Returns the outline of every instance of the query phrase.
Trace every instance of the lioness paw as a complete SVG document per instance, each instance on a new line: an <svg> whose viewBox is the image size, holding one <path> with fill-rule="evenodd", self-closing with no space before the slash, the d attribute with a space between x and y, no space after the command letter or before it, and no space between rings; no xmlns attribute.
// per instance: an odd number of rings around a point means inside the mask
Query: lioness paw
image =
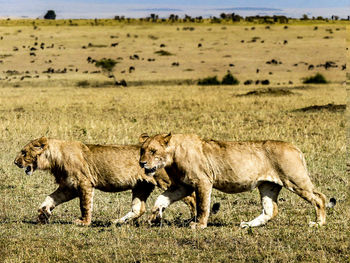
<svg viewBox="0 0 350 263"><path fill-rule="evenodd" d="M193 229L203 229L207 227L207 226L206 224L202 224L195 222L191 222L190 224L190 228Z"/></svg>
<svg viewBox="0 0 350 263"><path fill-rule="evenodd" d="M89 226L91 222L85 220L77 219L73 222L77 225L80 226Z"/></svg>
<svg viewBox="0 0 350 263"><path fill-rule="evenodd" d="M112 224L118 225L122 225L122 224L126 223L126 220L122 218L118 218L120 219L116 219L112 221Z"/></svg>
<svg viewBox="0 0 350 263"><path fill-rule="evenodd" d="M244 229L245 228L251 227L249 223L250 222L241 222L240 225L240 227Z"/></svg>
<svg viewBox="0 0 350 263"><path fill-rule="evenodd" d="M161 216L158 212L153 212L149 218L148 223L151 225L159 225L161 222L162 217Z"/></svg>
<svg viewBox="0 0 350 263"><path fill-rule="evenodd" d="M309 222L309 227L317 228L322 226L322 224L318 222L314 222L313 221Z"/></svg>
<svg viewBox="0 0 350 263"><path fill-rule="evenodd" d="M39 214L37 219L38 221L38 223L45 224L49 223L49 219L51 215L51 213L44 208L41 208L38 210Z"/></svg>

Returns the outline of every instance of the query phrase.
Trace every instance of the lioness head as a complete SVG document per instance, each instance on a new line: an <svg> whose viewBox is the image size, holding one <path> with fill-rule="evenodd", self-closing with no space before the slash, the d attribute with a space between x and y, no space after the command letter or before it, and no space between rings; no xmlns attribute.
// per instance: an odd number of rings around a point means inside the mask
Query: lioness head
<svg viewBox="0 0 350 263"><path fill-rule="evenodd" d="M171 157L168 149L168 145L172 135L170 133L165 135L157 135L150 137L146 134L142 134L139 138L139 142L142 144L140 152L140 158L139 163L141 167L145 169L145 173L150 176L153 176L157 170L163 168L168 164Z"/></svg>
<svg viewBox="0 0 350 263"><path fill-rule="evenodd" d="M25 146L24 147L17 156L14 161L15 165L16 165L20 168L25 168L25 172L27 175L31 175L38 167L38 165L40 169L40 166L38 162L38 159L43 152L47 149L48 145L48 140L45 136L40 138L32 141Z"/></svg>

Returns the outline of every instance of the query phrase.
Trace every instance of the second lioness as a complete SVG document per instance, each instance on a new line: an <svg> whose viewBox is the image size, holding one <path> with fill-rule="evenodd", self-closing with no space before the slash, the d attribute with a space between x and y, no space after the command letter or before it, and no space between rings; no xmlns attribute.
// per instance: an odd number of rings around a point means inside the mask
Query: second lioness
<svg viewBox="0 0 350 263"><path fill-rule="evenodd" d="M39 208L39 222L46 223L51 215L51 211L60 204L79 197L82 217L76 221L77 224L86 225L91 224L93 197L95 188L106 192L118 192L128 190L132 190L132 209L123 217L114 221L116 223L123 223L140 217L145 211L145 203L155 186L163 188L168 188L171 184L169 178L164 169L157 171L154 177L147 177L139 166L138 162L140 147L136 145L98 145L84 144L78 141L65 141L43 137L32 141L25 146L17 156L14 163L21 168L25 168L26 175L31 175L36 169L43 170L48 170L54 175L56 182L59 186L57 190L48 196ZM193 194L183 200L190 206L192 215L195 213L195 202Z"/></svg>
<svg viewBox="0 0 350 263"><path fill-rule="evenodd" d="M275 141L259 141L237 142L205 140L194 134L160 134L150 137L146 134L140 135L141 149L140 164L145 170L146 174L153 176L161 169L165 168L174 185L157 198L153 211L153 221L161 218L163 210L174 202L195 191L197 200L197 213L198 223L193 222L191 227L205 228L207 224L212 188L228 193L238 193L252 190L257 187L260 193L263 209L262 214L250 221L241 223L241 227L252 227L264 225L278 213L277 200L280 190L284 187L298 195L313 205L316 211L316 222L310 222L311 226L320 226L326 223L326 199L323 193L316 190L310 179L303 154L297 147L287 142Z"/></svg>

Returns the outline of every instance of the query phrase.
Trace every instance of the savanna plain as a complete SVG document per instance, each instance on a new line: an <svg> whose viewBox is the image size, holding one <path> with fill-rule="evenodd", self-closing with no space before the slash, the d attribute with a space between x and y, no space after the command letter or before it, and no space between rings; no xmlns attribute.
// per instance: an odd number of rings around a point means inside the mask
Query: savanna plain
<svg viewBox="0 0 350 263"><path fill-rule="evenodd" d="M350 221L349 179L347 168L346 138L349 116L346 110L347 99L345 66L349 36L345 23L293 24L281 25L186 23L163 24L151 23L124 23L111 20L85 21L0 20L0 262L350 262ZM162 226L151 227L147 223L150 209L161 190L156 189L147 202L148 212L135 223L120 226L110 225L111 221L122 216L130 209L131 192L107 193L96 191L95 195L92 226L80 227L71 223L80 215L78 199L56 207L49 224L36 224L37 209L46 196L55 190L54 178L48 173L37 171L30 177L13 164L16 153L30 140L43 136L67 140L78 140L88 143L111 144L137 144L140 133L196 133L203 137L221 140L280 140L292 142L304 152L311 178L316 187L329 198L334 196L338 202L334 208L327 210L327 224L320 228L310 228L307 223L315 218L313 206L284 188L279 195L279 215L265 226L257 228L240 229L239 222L250 220L261 213L259 191L230 195L213 190L212 201L221 203L219 212L210 216L208 229L192 230L188 227L189 209L181 202L175 203L165 211ZM110 58L118 62L112 71L118 81L125 79L128 87L118 86L90 60ZM241 82L237 85L197 86L198 79L216 76L220 81L228 71ZM323 84L304 84L303 79L321 73L329 83Z"/></svg>

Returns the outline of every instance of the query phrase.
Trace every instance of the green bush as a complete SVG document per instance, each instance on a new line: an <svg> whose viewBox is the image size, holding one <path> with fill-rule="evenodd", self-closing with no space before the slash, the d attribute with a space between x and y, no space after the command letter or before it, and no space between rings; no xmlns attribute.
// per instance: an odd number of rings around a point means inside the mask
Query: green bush
<svg viewBox="0 0 350 263"><path fill-rule="evenodd" d="M328 83L328 82L322 74L318 73L315 75L304 79L303 83L306 84L324 84Z"/></svg>
<svg viewBox="0 0 350 263"><path fill-rule="evenodd" d="M229 71L223 78L221 84L224 85L238 85L239 83L238 79L233 76Z"/></svg>
<svg viewBox="0 0 350 263"><path fill-rule="evenodd" d="M155 54L157 54L161 56L169 56L173 55L173 54L167 51L163 50L158 50L160 51L156 51Z"/></svg>
<svg viewBox="0 0 350 263"><path fill-rule="evenodd" d="M237 85L239 84L239 80L233 76L229 71L223 78L220 82L217 78L217 76L209 77L202 79L198 80L198 85Z"/></svg>
<svg viewBox="0 0 350 263"><path fill-rule="evenodd" d="M216 76L212 77L208 77L203 79L201 79L198 81L198 85L220 85L220 81L216 78L218 77Z"/></svg>
<svg viewBox="0 0 350 263"><path fill-rule="evenodd" d="M78 81L76 85L79 87L86 87L90 86L90 83L86 80L81 80L83 81Z"/></svg>

